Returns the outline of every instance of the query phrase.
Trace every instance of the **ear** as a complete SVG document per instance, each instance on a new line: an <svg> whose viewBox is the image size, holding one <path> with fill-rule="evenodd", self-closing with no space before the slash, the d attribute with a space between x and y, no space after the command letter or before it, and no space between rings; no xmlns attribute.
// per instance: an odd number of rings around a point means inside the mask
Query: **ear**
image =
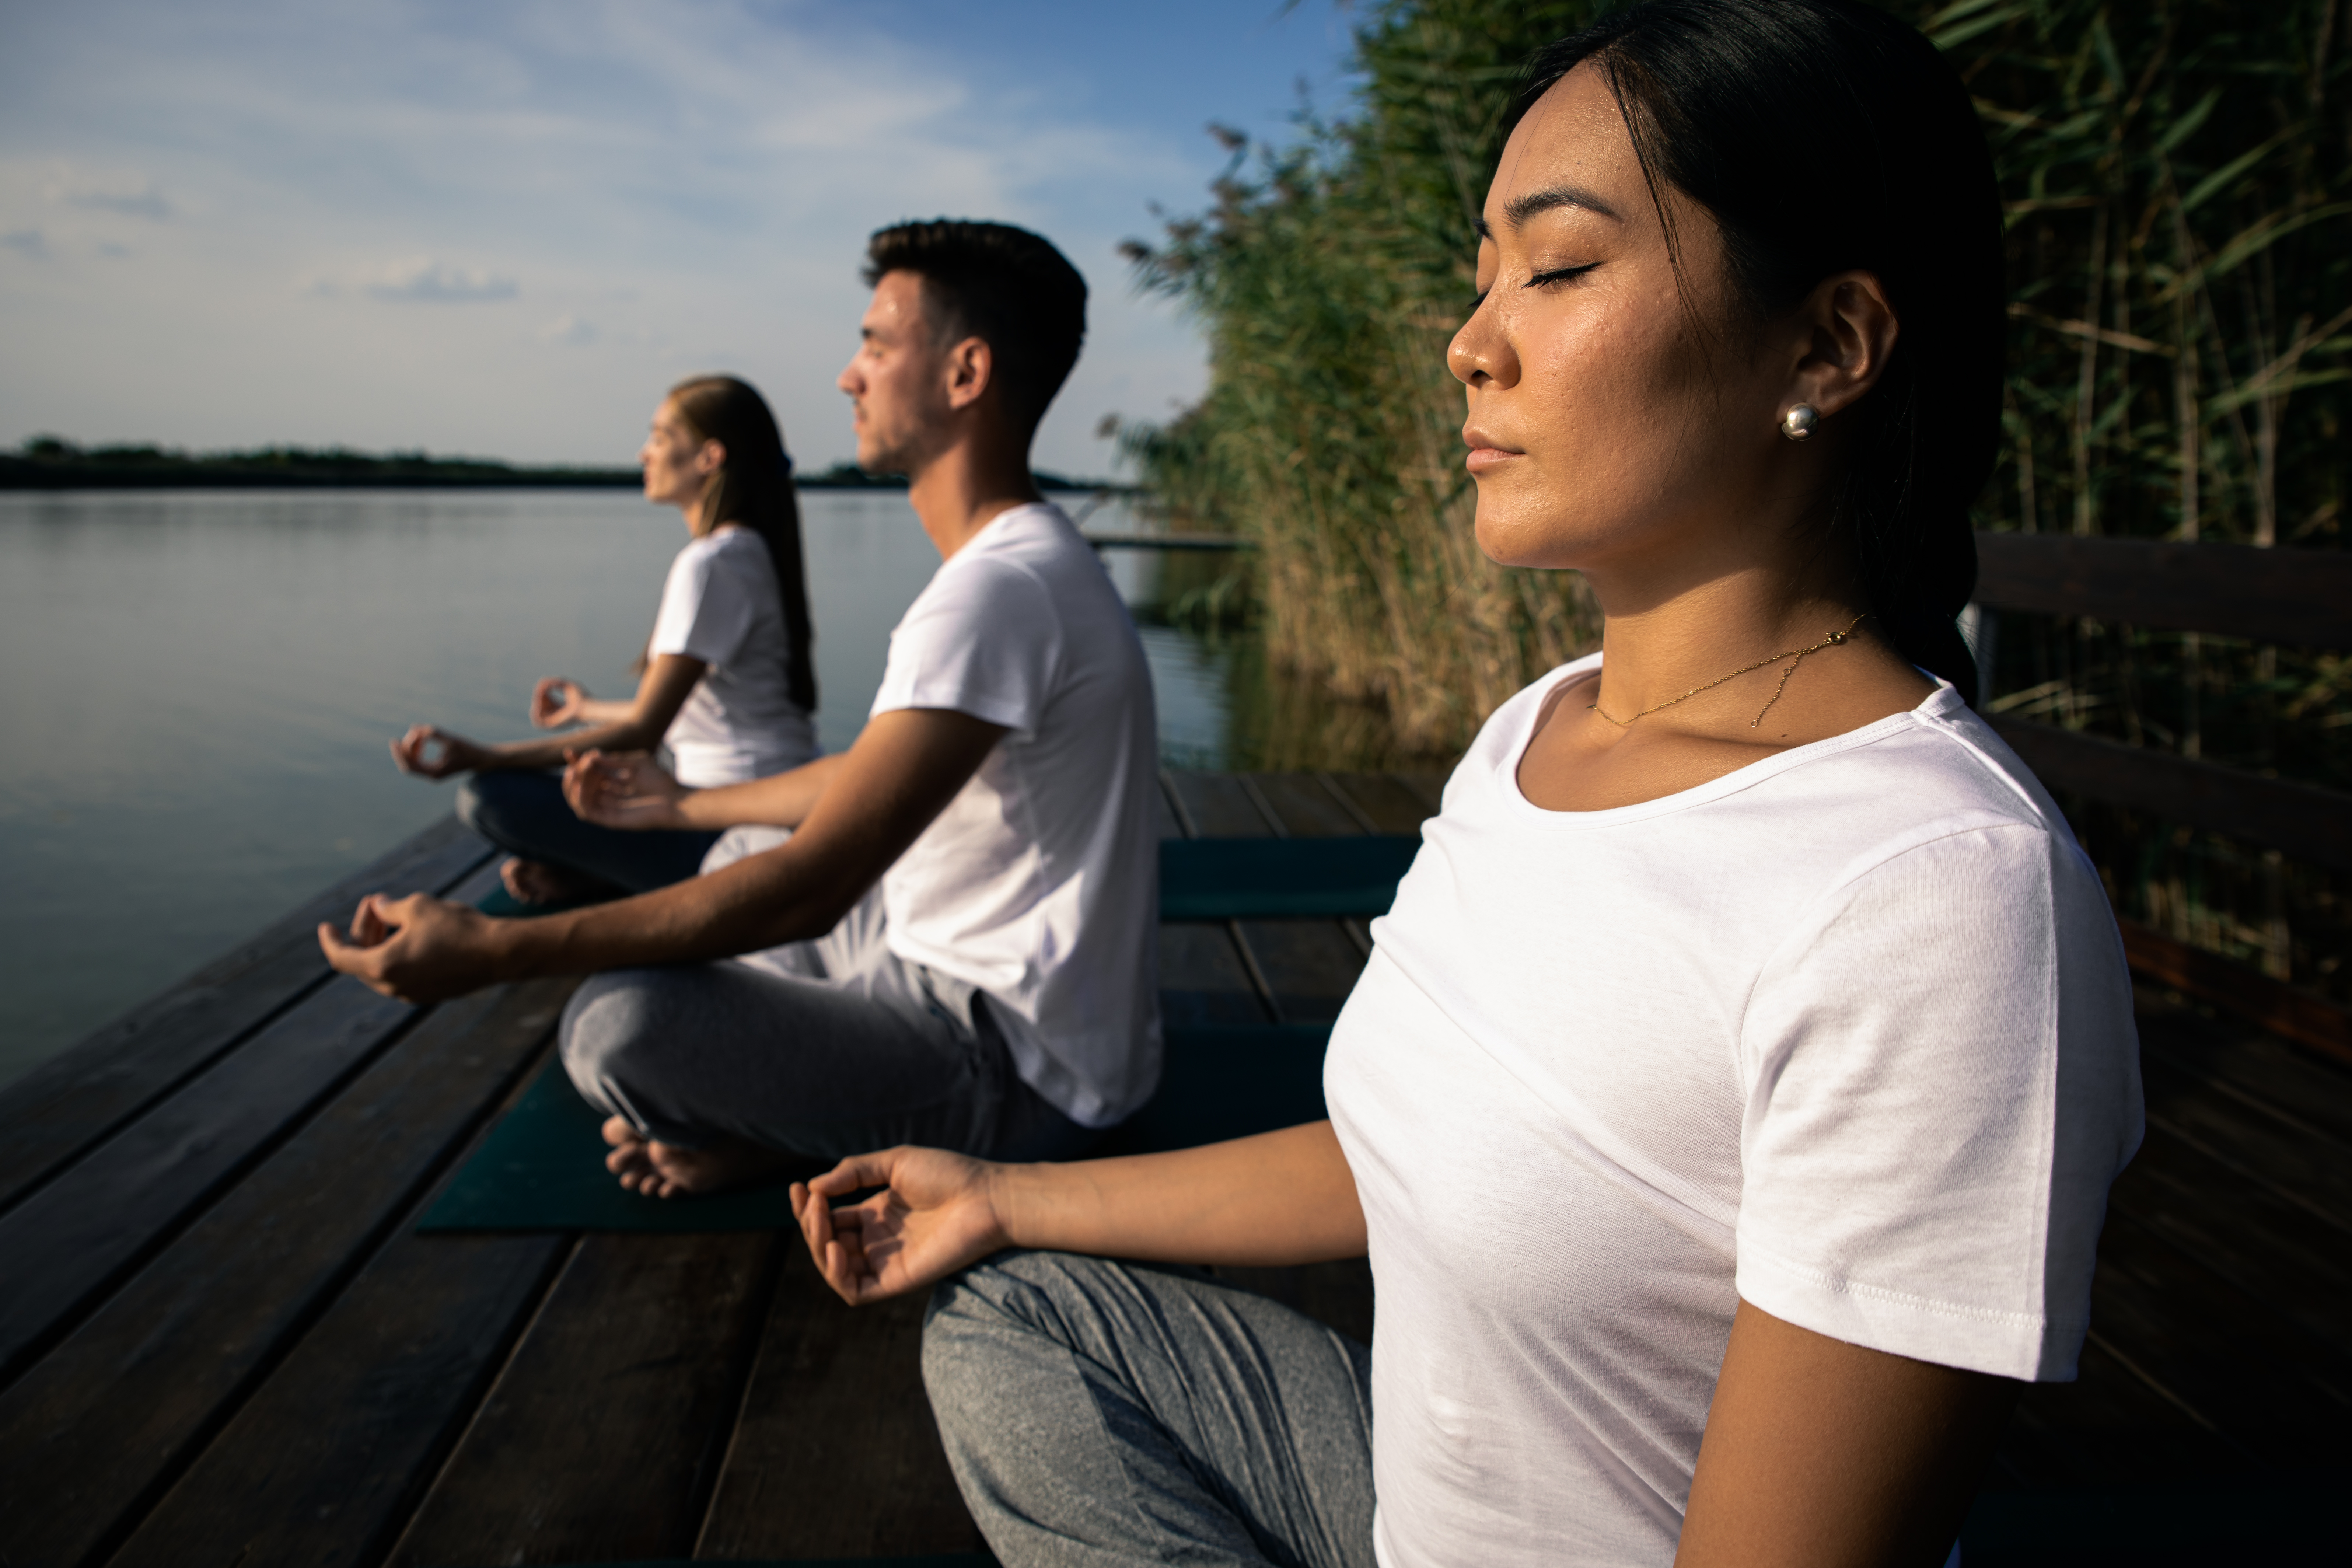
<svg viewBox="0 0 2352 1568"><path fill-rule="evenodd" d="M1823 279L1795 313L1798 352L1783 408L1801 403L1811 404L1826 417L1854 403L1874 386L1887 364L1899 332L1899 321L1874 274L1854 269Z"/></svg>
<svg viewBox="0 0 2352 1568"><path fill-rule="evenodd" d="M945 353L945 382L950 410L961 410L976 403L993 384L993 358L992 347L982 337L969 336L952 345Z"/></svg>
<svg viewBox="0 0 2352 1568"><path fill-rule="evenodd" d="M705 440L693 458L693 469L696 474L706 477L715 472L723 466L726 460L726 448L722 443L714 438Z"/></svg>

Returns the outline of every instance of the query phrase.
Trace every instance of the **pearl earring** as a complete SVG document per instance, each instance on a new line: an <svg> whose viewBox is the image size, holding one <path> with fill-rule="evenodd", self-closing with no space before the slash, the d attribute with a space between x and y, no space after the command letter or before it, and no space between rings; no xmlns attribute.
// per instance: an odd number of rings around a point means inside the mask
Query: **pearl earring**
<svg viewBox="0 0 2352 1568"><path fill-rule="evenodd" d="M1790 441L1801 442L1809 438L1821 419L1820 410L1810 404L1799 403L1790 407L1780 419L1780 431Z"/></svg>

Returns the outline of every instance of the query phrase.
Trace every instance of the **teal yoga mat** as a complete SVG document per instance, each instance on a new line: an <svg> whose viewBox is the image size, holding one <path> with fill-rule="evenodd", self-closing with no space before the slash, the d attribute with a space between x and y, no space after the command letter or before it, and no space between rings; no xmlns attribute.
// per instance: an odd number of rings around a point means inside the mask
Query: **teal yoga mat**
<svg viewBox="0 0 2352 1568"><path fill-rule="evenodd" d="M1162 839L1160 847L1160 913L1163 921L1377 916L1388 912L1398 884L1422 845L1418 836L1285 839Z"/></svg>
<svg viewBox="0 0 2352 1568"><path fill-rule="evenodd" d="M1371 917L1386 913L1422 840L1417 837L1372 837L1303 839L1163 839L1160 845L1160 917L1166 921L1290 918ZM548 911L520 904L500 887L478 904L485 913L509 918Z"/></svg>
<svg viewBox="0 0 2352 1568"><path fill-rule="evenodd" d="M579 1097L558 1064L544 1068L462 1165L417 1226L424 1232L541 1231L713 1232L780 1228L792 1223L787 1194L792 1172L760 1186L708 1196L664 1200L625 1192L603 1166L602 1116ZM1265 1026L1169 1032L1161 1088L1150 1103L1108 1136L1096 1153L1130 1153L1189 1147L1321 1119L1321 1068L1328 1026Z"/></svg>

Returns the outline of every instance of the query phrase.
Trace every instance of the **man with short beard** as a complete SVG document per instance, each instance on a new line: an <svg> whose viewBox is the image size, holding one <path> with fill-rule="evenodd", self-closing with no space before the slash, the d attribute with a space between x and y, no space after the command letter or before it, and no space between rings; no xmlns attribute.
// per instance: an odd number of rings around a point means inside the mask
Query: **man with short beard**
<svg viewBox="0 0 2352 1568"><path fill-rule="evenodd" d="M580 755L566 771L566 795L582 816L611 826L730 828L697 879L633 899L530 920L498 921L426 896L362 900L348 936L320 927L329 962L387 994L425 1002L527 976L590 973L562 1021L562 1058L577 1088L607 1113L608 1165L630 1189L667 1197L729 1185L791 1162L826 1162L878 1146L911 1142L1016 1161L1069 1156L1146 1100L1158 1084L1156 724L1150 675L1131 621L1088 544L1033 485L1027 454L1038 422L1076 361L1084 330L1085 282L1048 241L1008 225L942 220L896 226L872 237L864 276L875 291L841 387L853 400L860 467L909 477L911 503L943 563L897 627L870 721L849 751L752 784L690 791L643 756Z"/></svg>

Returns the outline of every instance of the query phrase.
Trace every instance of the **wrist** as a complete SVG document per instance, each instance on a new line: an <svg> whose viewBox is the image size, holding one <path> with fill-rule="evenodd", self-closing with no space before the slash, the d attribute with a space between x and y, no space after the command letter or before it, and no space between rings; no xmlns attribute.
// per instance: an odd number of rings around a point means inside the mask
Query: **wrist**
<svg viewBox="0 0 2352 1568"><path fill-rule="evenodd" d="M1036 1246L1034 1226L1024 1224L1024 1211L1034 1205L1023 1200L1034 1197L1035 1166L982 1162L982 1188L992 1232L990 1251L1004 1247L1027 1247Z"/></svg>

